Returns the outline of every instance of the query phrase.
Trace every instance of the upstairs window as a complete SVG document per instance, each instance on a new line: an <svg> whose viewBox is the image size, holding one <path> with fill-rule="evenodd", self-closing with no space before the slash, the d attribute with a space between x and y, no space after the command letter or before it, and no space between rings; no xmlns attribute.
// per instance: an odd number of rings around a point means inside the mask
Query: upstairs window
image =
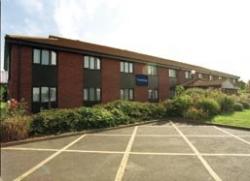
<svg viewBox="0 0 250 181"><path fill-rule="evenodd" d="M133 100L134 98L134 90L132 89L120 89L120 99L125 100Z"/></svg>
<svg viewBox="0 0 250 181"><path fill-rule="evenodd" d="M96 57L90 56L84 56L84 68L94 70L100 70L100 59Z"/></svg>
<svg viewBox="0 0 250 181"><path fill-rule="evenodd" d="M133 63L125 62L120 62L120 72L127 73L133 73Z"/></svg>
<svg viewBox="0 0 250 181"><path fill-rule="evenodd" d="M199 73L198 76L199 79L202 79L203 78L203 74Z"/></svg>
<svg viewBox="0 0 250 181"><path fill-rule="evenodd" d="M177 78L176 77L177 73L176 75L176 70L172 69L169 69L169 77L173 78Z"/></svg>
<svg viewBox="0 0 250 181"><path fill-rule="evenodd" d="M190 71L186 71L185 74L185 78L187 79L191 79L191 72Z"/></svg>
<svg viewBox="0 0 250 181"><path fill-rule="evenodd" d="M158 90L154 89L149 89L148 92L148 99L151 100L158 100Z"/></svg>
<svg viewBox="0 0 250 181"><path fill-rule="evenodd" d="M49 65L56 65L57 63L57 55L55 51L53 51L42 49L33 49L33 62L34 64Z"/></svg>
<svg viewBox="0 0 250 181"><path fill-rule="evenodd" d="M222 80L222 77L220 76L217 78L220 80Z"/></svg>
<svg viewBox="0 0 250 181"><path fill-rule="evenodd" d="M148 75L156 75L157 73L157 67L155 66L149 65L147 66L148 70Z"/></svg>
<svg viewBox="0 0 250 181"><path fill-rule="evenodd" d="M209 75L209 80L212 81L213 80L213 76L211 75Z"/></svg>

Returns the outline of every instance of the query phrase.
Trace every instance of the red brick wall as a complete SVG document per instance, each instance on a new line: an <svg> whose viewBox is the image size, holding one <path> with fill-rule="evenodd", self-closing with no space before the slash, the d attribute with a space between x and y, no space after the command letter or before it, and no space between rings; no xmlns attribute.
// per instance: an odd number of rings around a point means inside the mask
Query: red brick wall
<svg viewBox="0 0 250 181"><path fill-rule="evenodd" d="M10 66L10 72L8 85L8 89L10 98L19 99L18 92L18 61L19 47L15 45L12 45L11 50L10 61L11 59Z"/></svg>
<svg viewBox="0 0 250 181"><path fill-rule="evenodd" d="M145 86L135 86L135 93L134 97L136 101L139 101L144 102L148 101L148 88ZM135 63L134 66L134 70L135 74L146 74L146 65L144 64Z"/></svg>
<svg viewBox="0 0 250 181"><path fill-rule="evenodd" d="M186 81L185 76L185 70L178 70L177 75L177 83L180 84L185 82Z"/></svg>
<svg viewBox="0 0 250 181"><path fill-rule="evenodd" d="M159 67L158 70L159 76L158 74L159 82L159 100L162 101L168 98L169 96L169 88L170 90L169 83L169 75L168 70L167 68Z"/></svg>
<svg viewBox="0 0 250 181"><path fill-rule="evenodd" d="M11 54L11 77L9 81L9 92L10 98L14 98L18 100L19 102L22 98L27 104L27 108L29 112L31 109L31 96L32 76L32 48L23 46L21 47L16 45L12 45Z"/></svg>
<svg viewBox="0 0 250 181"><path fill-rule="evenodd" d="M58 106L59 108L63 108L78 107L83 105L83 56L76 54L69 53L63 52L59 52L58 55Z"/></svg>
<svg viewBox="0 0 250 181"><path fill-rule="evenodd" d="M120 62L115 60L109 59L102 59L101 77L102 87L102 102L105 103L109 101L111 101L116 100L120 98Z"/></svg>

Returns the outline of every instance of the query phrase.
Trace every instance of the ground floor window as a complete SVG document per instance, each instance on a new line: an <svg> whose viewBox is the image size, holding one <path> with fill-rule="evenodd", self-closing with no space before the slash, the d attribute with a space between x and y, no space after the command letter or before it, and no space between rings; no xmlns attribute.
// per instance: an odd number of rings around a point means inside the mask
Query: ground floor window
<svg viewBox="0 0 250 181"><path fill-rule="evenodd" d="M100 101L101 99L101 89L99 88L84 88L83 93L83 100L86 101Z"/></svg>
<svg viewBox="0 0 250 181"><path fill-rule="evenodd" d="M125 100L133 100L134 98L134 90L132 89L120 89L120 99Z"/></svg>
<svg viewBox="0 0 250 181"><path fill-rule="evenodd" d="M51 102L56 102L57 98L56 97L56 87L48 87L42 86L44 87L33 87L32 94L32 101L35 102L40 102L44 103Z"/></svg>
<svg viewBox="0 0 250 181"><path fill-rule="evenodd" d="M156 89L149 89L148 92L148 99L151 100L158 100L158 90Z"/></svg>

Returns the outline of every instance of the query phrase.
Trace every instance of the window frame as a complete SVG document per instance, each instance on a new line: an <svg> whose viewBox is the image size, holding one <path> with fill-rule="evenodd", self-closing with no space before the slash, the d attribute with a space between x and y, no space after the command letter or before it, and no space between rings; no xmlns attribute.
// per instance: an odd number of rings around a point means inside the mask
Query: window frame
<svg viewBox="0 0 250 181"><path fill-rule="evenodd" d="M93 70L101 70L101 59L98 57L86 55L82 56L84 57L83 60L83 67L84 69Z"/></svg>
<svg viewBox="0 0 250 181"><path fill-rule="evenodd" d="M147 65L147 74L150 75L157 75L157 66L153 65Z"/></svg>
<svg viewBox="0 0 250 181"><path fill-rule="evenodd" d="M83 88L83 101L86 102L101 102L102 98L102 89L98 87L87 87ZM93 100L90 99L91 93L92 93L91 91L93 90Z"/></svg>
<svg viewBox="0 0 250 181"><path fill-rule="evenodd" d="M123 73L133 74L134 72L134 66L132 62L122 61L120 61L120 72Z"/></svg>
<svg viewBox="0 0 250 181"><path fill-rule="evenodd" d="M120 89L120 99L123 100L133 101L134 99L134 89L132 88L124 88Z"/></svg>
<svg viewBox="0 0 250 181"><path fill-rule="evenodd" d="M169 77L172 78L177 78L177 70L175 69L169 69Z"/></svg>
<svg viewBox="0 0 250 181"><path fill-rule="evenodd" d="M157 89L148 89L148 100L151 101L158 101L159 99L159 90Z"/></svg>
<svg viewBox="0 0 250 181"><path fill-rule="evenodd" d="M40 103L42 104L52 102L57 102L58 98L57 89L57 87L46 86L33 86L32 89L32 103ZM42 89L43 87L46 88L48 88L48 93L47 97L48 95L48 100L47 102L43 102L42 99ZM39 90L39 101L34 101L34 96L33 92L34 88L38 88ZM55 89L55 100L51 100L51 89Z"/></svg>
<svg viewBox="0 0 250 181"><path fill-rule="evenodd" d="M57 66L58 60L58 52L54 50L46 49L41 48L33 47L32 52L32 64L36 65L47 66ZM43 57L42 52L44 51L48 51L48 64L43 64L42 59ZM35 50L39 50L39 64L38 62L36 63L34 62ZM52 64L52 52L55 53L55 64Z"/></svg>

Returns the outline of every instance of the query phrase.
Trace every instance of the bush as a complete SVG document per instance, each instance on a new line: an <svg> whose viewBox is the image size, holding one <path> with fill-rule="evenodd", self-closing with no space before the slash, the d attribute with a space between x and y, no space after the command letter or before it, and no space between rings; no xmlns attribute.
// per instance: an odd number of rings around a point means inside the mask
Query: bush
<svg viewBox="0 0 250 181"><path fill-rule="evenodd" d="M233 107L235 102L233 98L226 95L225 95L223 96L222 96L218 98L218 102L220 106L221 110L221 112L228 113L226 112L231 112L235 109Z"/></svg>
<svg viewBox="0 0 250 181"><path fill-rule="evenodd" d="M172 100L168 101L165 103L167 111L167 115L170 116L183 116L186 111L192 104L192 98L188 95L181 95L183 96L176 97Z"/></svg>
<svg viewBox="0 0 250 181"><path fill-rule="evenodd" d="M220 107L218 103L213 99L209 98L205 98L198 100L198 101L196 105L196 108L200 109L209 117L213 116L219 113L220 109Z"/></svg>
<svg viewBox="0 0 250 181"><path fill-rule="evenodd" d="M242 104L240 103L235 103L233 106L234 110L237 111L243 111L243 109L244 109Z"/></svg>
<svg viewBox="0 0 250 181"><path fill-rule="evenodd" d="M243 106L244 109L249 109L250 107L250 103L246 102L248 101L241 100L240 102Z"/></svg>
<svg viewBox="0 0 250 181"><path fill-rule="evenodd" d="M1 121L1 142L11 141L15 140L24 139L29 137L29 128L31 121L31 117L27 116L12 116L14 117L9 117L4 120Z"/></svg>
<svg viewBox="0 0 250 181"><path fill-rule="evenodd" d="M200 109L198 109L194 107L190 107L184 114L184 117L187 118L197 120L209 118L207 116L207 114L206 114Z"/></svg>

